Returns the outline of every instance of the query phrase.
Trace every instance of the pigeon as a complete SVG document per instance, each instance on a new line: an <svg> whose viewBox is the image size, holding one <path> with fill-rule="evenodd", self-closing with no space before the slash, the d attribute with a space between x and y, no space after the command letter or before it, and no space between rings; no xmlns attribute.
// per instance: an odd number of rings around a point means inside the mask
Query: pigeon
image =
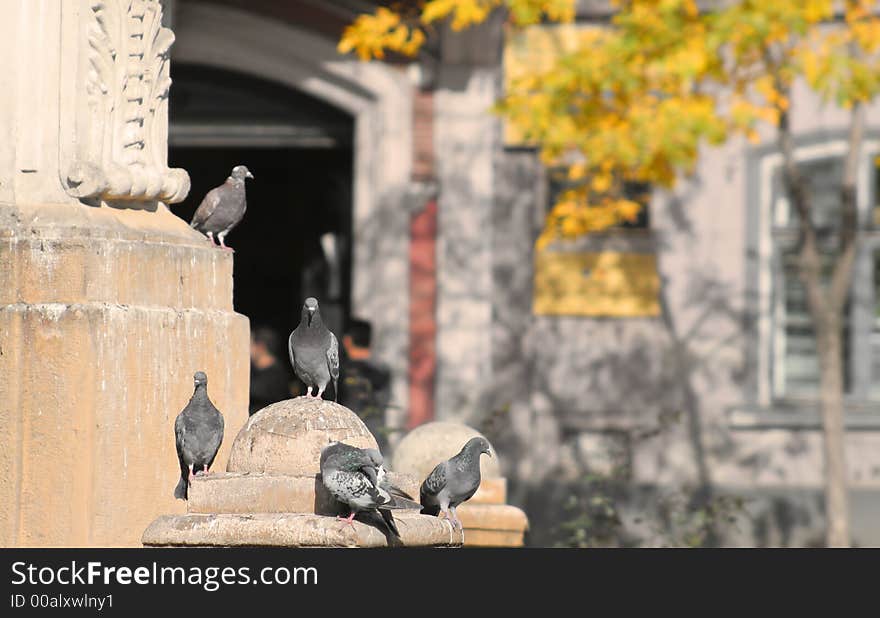
<svg viewBox="0 0 880 618"><path fill-rule="evenodd" d="M334 401L338 401L338 390L337 386L340 367L338 342L336 337L323 323L317 300L312 296L305 300L302 310L300 323L292 332L289 338L289 358L296 374L307 386L307 396L312 398L312 389L316 390L316 397L321 398L331 378L334 386Z"/></svg>
<svg viewBox="0 0 880 618"><path fill-rule="evenodd" d="M400 537L399 531L390 509L420 508L419 504L414 502L406 493L394 486L387 480L381 454L375 449L362 449L338 442L333 442L321 451L320 466L322 481L326 489L339 501L351 509L348 518L340 516L336 518L353 526L353 520L358 512L378 512L381 516L391 534L399 541Z"/></svg>
<svg viewBox="0 0 880 618"><path fill-rule="evenodd" d="M452 522L453 526L462 529L462 525L456 514L456 507L471 498L476 492L481 482L480 465L480 456L483 452L492 457L490 446L487 440L481 437L474 437L469 440L457 455L437 465L423 482L420 488L420 501L423 507L422 513L436 516L441 510Z"/></svg>
<svg viewBox="0 0 880 618"><path fill-rule="evenodd" d="M206 235L213 245L217 246L215 235L223 249L231 250L224 242L225 237L242 219L246 211L245 178L254 178L245 165L237 165L223 184L209 191L194 214L190 227Z"/></svg>
<svg viewBox="0 0 880 618"><path fill-rule="evenodd" d="M209 399L207 392L207 375L199 370L194 375L195 390L189 402L176 418L175 425L176 448L180 465L181 477L174 491L175 498L187 500L189 483L194 477L194 472L207 474L221 445L224 433L224 420L222 415Z"/></svg>

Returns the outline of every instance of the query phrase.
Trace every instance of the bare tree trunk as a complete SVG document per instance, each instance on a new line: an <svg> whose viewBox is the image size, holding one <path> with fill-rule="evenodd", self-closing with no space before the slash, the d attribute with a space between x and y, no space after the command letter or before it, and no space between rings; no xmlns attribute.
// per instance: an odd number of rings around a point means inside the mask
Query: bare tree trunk
<svg viewBox="0 0 880 618"><path fill-rule="evenodd" d="M820 369L820 406L824 436L825 476L826 543L827 547L848 547L850 542L849 525L849 509L847 489L847 474L845 457L844 403L843 399L844 387L842 328L839 311L832 311L815 320Z"/></svg>
<svg viewBox="0 0 880 618"><path fill-rule="evenodd" d="M783 157L783 175L790 198L799 216L800 230L799 275L806 291L809 311L816 336L820 370L820 409L823 429L825 464L826 545L830 547L848 547L850 543L844 420L844 406L843 317L851 284L858 244L857 196L856 185L859 156L864 128L864 106L857 103L853 108L841 195L841 217L839 235L839 251L835 259L829 285L823 286L821 262L816 229L813 221L811 198L806 183L795 160L788 113L784 111L780 114L779 141Z"/></svg>

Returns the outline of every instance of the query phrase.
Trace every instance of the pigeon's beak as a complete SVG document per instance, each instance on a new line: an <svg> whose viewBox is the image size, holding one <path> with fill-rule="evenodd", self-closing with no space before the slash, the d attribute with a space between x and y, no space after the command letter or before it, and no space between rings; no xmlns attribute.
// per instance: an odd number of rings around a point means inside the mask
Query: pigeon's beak
<svg viewBox="0 0 880 618"><path fill-rule="evenodd" d="M313 307L309 307L308 310L308 324L310 327L315 310Z"/></svg>
<svg viewBox="0 0 880 618"><path fill-rule="evenodd" d="M254 179L254 177L252 173L251 172L247 172L246 175L247 178Z"/></svg>
<svg viewBox="0 0 880 618"><path fill-rule="evenodd" d="M485 452L490 458L493 457L491 450L487 449Z"/></svg>

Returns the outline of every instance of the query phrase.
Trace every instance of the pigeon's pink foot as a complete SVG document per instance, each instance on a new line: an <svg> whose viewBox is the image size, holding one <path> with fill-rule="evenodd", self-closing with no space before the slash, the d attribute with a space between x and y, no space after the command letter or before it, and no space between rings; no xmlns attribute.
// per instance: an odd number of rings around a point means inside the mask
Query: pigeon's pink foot
<svg viewBox="0 0 880 618"><path fill-rule="evenodd" d="M351 512L351 514L347 517L337 516L337 520L342 521L343 521L348 525L354 526L353 525L353 521L356 513L355 512Z"/></svg>
<svg viewBox="0 0 880 618"><path fill-rule="evenodd" d="M189 472L188 479L191 483L195 477L193 470L193 466L191 464L189 467Z"/></svg>
<svg viewBox="0 0 880 618"><path fill-rule="evenodd" d="M234 249L230 247L223 245L221 245L222 249L226 251L234 252Z"/></svg>
<svg viewBox="0 0 880 618"><path fill-rule="evenodd" d="M457 515L457 513L454 508L450 510L452 524L454 529L457 528L461 531L463 528L461 522Z"/></svg>

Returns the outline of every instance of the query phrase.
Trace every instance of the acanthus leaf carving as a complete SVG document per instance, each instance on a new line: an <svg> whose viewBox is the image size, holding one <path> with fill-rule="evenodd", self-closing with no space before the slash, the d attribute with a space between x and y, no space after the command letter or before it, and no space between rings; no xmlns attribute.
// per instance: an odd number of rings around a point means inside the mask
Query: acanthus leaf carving
<svg viewBox="0 0 880 618"><path fill-rule="evenodd" d="M185 170L168 168L165 153L168 101L171 80L169 74L169 52L174 40L173 32L162 26L162 6L158 0L80 0L88 9L77 12L77 17L86 21L82 30L87 39L78 63L78 74L85 78L77 81L77 92L73 93L77 110L73 123L74 153L62 154L62 181L68 194L76 197L140 201L159 200L171 203L182 201L189 191L190 181Z"/></svg>

